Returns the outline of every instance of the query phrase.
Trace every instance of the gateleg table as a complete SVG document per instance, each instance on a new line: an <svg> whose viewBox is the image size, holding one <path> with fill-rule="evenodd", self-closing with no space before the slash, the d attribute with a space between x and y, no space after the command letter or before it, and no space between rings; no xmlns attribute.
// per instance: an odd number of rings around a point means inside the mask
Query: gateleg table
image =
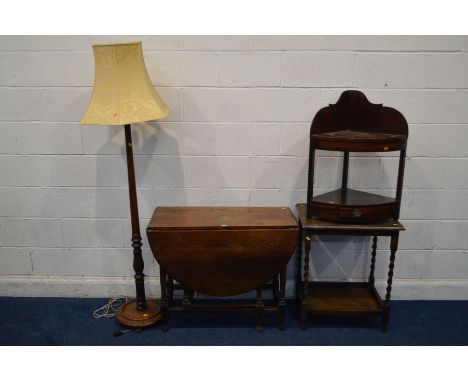
<svg viewBox="0 0 468 382"><path fill-rule="evenodd" d="M296 248L299 230L297 222L289 208L251 207L157 207L147 228L147 233L152 252L160 267L162 326L164 330L168 330L168 317L170 312L210 311L239 311L256 313L256 330L263 330L263 312L278 313L278 328L284 329L286 273L286 266ZM232 303L226 304L199 304L194 301L194 292L199 292L206 295L222 297L239 295L254 290L256 291L255 303L247 304ZM273 305L264 305L262 292L266 287L273 288ZM182 289L184 293L182 301L176 302L173 295L174 289Z"/></svg>

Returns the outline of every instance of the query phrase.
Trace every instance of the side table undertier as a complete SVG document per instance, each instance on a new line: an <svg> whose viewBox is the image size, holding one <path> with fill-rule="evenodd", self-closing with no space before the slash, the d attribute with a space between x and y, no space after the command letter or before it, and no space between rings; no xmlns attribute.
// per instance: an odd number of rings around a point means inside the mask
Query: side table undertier
<svg viewBox="0 0 468 382"><path fill-rule="evenodd" d="M386 331L389 319L391 293L395 256L398 245L399 232L405 229L399 221L389 220L377 223L361 224L352 224L327 221L307 217L307 204L298 204L296 207L302 231L299 248L298 270L296 275L297 287L297 294L301 308L301 328L305 331L309 313L316 315L352 315L356 316L361 315L368 316L373 315L382 316L382 330ZM309 263L311 254L311 243L315 236L320 234L333 235L350 235L369 236L373 237L370 270L368 280L361 282L315 282L309 281ZM374 274L376 261L377 241L378 236L387 236L391 237L390 246L390 259L385 299L381 298L375 287L375 278ZM302 257L302 242L304 241L305 253Z"/></svg>
<svg viewBox="0 0 468 382"><path fill-rule="evenodd" d="M208 311L251 311L257 314L257 330L263 330L263 312L277 313L279 317L278 325L281 330L284 324L285 306L286 266L296 248L299 230L297 222L289 208L247 207L159 207L155 211L147 229L148 239L154 256L160 266L161 302L163 329L168 330L168 312ZM256 298L253 304L207 305L196 304L193 297L195 291L208 295L222 297L239 295L256 289ZM262 293L266 286L273 289L273 305L265 306ZM173 303L173 289L182 289L184 293L181 304Z"/></svg>

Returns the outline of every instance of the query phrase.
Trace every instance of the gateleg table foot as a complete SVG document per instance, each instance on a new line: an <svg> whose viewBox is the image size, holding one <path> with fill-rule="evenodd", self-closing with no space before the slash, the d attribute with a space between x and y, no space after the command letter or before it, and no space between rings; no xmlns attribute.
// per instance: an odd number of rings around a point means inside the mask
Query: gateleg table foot
<svg viewBox="0 0 468 382"><path fill-rule="evenodd" d="M285 326L286 300L285 301L286 288L287 268L285 267L280 274L279 281L278 290L279 294L278 307L279 311L278 312L279 315L278 320L278 324L277 326L279 330L284 330Z"/></svg>
<svg viewBox="0 0 468 382"><path fill-rule="evenodd" d="M300 329L304 331L307 329L308 311L306 306L302 305L301 304L300 321Z"/></svg>
<svg viewBox="0 0 468 382"><path fill-rule="evenodd" d="M262 286L261 286L257 288L256 307L256 331L259 332L263 331L263 315L264 305L262 295Z"/></svg>
<svg viewBox="0 0 468 382"><path fill-rule="evenodd" d="M161 327L164 332L166 332L169 330L168 321L168 297L167 295L168 291L167 278L167 274L163 267L161 265L160 268L160 276L161 298Z"/></svg>

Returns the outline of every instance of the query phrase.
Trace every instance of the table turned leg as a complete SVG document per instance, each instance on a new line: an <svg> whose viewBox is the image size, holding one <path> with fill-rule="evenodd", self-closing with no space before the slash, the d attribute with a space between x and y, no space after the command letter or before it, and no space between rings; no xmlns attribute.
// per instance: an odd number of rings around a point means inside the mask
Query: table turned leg
<svg viewBox="0 0 468 382"><path fill-rule="evenodd" d="M172 277L168 273L167 278L167 287L168 295L167 297L169 306L172 305L173 301L174 287L174 281Z"/></svg>
<svg viewBox="0 0 468 382"><path fill-rule="evenodd" d="M256 303L256 321L257 319L256 326L256 331L259 332L263 331L263 315L264 305L262 296L263 288L261 285L257 290Z"/></svg>
<svg viewBox="0 0 468 382"><path fill-rule="evenodd" d="M309 267L311 244L311 233L306 231L305 238L305 243L304 266L303 287L301 301L301 305L300 324L301 330L305 330L307 322L308 315L307 306L307 300L309 284Z"/></svg>
<svg viewBox="0 0 468 382"><path fill-rule="evenodd" d="M399 233L391 235L390 249L391 251L387 283L386 294L384 304L384 309L382 325L382 331L386 332L389 320L390 308L390 304L392 285L394 266L395 259L395 255L397 250L398 244Z"/></svg>
<svg viewBox="0 0 468 382"><path fill-rule="evenodd" d="M182 304L184 308L190 308L192 304L193 300L193 292L192 290L188 288L184 288L183 293L183 300Z"/></svg>
<svg viewBox="0 0 468 382"><path fill-rule="evenodd" d="M279 282L279 274L275 275L272 281L272 287L273 301L275 305L278 305L279 301L279 287L280 289Z"/></svg>
<svg viewBox="0 0 468 382"><path fill-rule="evenodd" d="M161 322L161 327L163 331L168 331L169 327L168 326L168 310L167 287L167 274L166 272L160 264L160 275L161 297L161 315L162 313Z"/></svg>
<svg viewBox="0 0 468 382"><path fill-rule="evenodd" d="M369 278L368 280L370 284L374 285L375 283L375 279L374 275L376 258L377 242L377 236L374 236L373 239L372 251L371 260L370 273Z"/></svg>
<svg viewBox="0 0 468 382"><path fill-rule="evenodd" d="M296 300L300 303L301 296L302 268L302 232L299 236L298 243L298 251L296 269Z"/></svg>
<svg viewBox="0 0 468 382"><path fill-rule="evenodd" d="M287 268L286 266L281 273L280 277L279 296L279 300L278 304L279 314L278 329L280 330L284 330L284 328L286 305L285 295L286 291L286 290Z"/></svg>

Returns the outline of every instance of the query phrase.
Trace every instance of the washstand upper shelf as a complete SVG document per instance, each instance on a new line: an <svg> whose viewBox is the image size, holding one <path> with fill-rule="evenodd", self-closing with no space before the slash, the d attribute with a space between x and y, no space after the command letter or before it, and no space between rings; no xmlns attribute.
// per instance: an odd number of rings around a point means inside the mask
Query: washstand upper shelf
<svg viewBox="0 0 468 382"><path fill-rule="evenodd" d="M408 133L408 126L406 120L398 110L369 102L361 91L343 91L337 103L323 108L317 113L312 122L310 132L310 144L307 207L307 218L315 217L340 222L353 223L379 221L389 219L398 220L400 209ZM400 151L399 166L395 197L391 198L348 188L349 152L389 152ZM316 196L313 193L313 185L315 162L315 150L343 151L342 185L340 189Z"/></svg>

